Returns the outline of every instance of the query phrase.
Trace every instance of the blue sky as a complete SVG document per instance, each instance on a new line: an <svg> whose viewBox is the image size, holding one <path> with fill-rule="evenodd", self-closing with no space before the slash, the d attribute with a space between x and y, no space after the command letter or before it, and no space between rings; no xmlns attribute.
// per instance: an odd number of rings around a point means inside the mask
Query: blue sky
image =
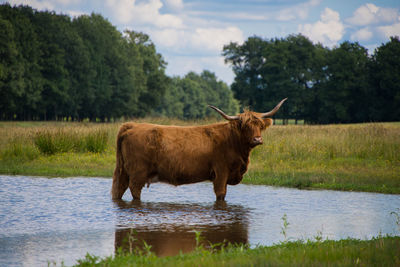
<svg viewBox="0 0 400 267"><path fill-rule="evenodd" d="M227 1L219 0L107 0L103 1L93 0L14 0L6 1L0 0L1 3L8 2L13 5L27 4L39 10L51 10L73 16L95 12L101 14L121 31L128 29L148 33L159 51L168 63L167 70L168 75L184 75L190 71L200 72L205 69L215 72L217 77L229 84L233 81L234 75L229 65L224 64L224 60L221 54L223 45L232 42L242 43L250 36L259 36L265 38L285 37L290 34L302 33L307 36L315 43L319 42L329 47L333 47L347 40L354 42L358 42L372 52L374 48L388 41L390 36L400 36L400 0L379 1L343 0L251 0L247 1L231 0Z"/></svg>

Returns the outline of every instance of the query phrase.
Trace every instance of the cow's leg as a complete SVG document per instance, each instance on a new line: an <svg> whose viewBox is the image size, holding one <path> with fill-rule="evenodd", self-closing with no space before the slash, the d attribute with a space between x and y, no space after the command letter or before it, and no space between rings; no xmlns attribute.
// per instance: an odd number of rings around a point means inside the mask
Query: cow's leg
<svg viewBox="0 0 400 267"><path fill-rule="evenodd" d="M121 171L118 167L114 171L112 186L111 195L112 193L112 199L121 199L123 195L127 189L129 184L129 177L123 168Z"/></svg>
<svg viewBox="0 0 400 267"><path fill-rule="evenodd" d="M213 183L214 187L214 191L216 196L216 200L219 201L224 201L227 189L227 184L228 172L226 171L218 171L220 172L216 172L216 177Z"/></svg>
<svg viewBox="0 0 400 267"><path fill-rule="evenodd" d="M143 170L136 170L130 175L129 184L129 188L131 192L132 196L134 200L140 200L141 192L142 189L148 180L148 175L147 171Z"/></svg>
<svg viewBox="0 0 400 267"><path fill-rule="evenodd" d="M129 185L129 186L133 200L140 200L141 192L142 188L144 187L145 183L137 182L130 182ZM131 181L133 179L129 180Z"/></svg>

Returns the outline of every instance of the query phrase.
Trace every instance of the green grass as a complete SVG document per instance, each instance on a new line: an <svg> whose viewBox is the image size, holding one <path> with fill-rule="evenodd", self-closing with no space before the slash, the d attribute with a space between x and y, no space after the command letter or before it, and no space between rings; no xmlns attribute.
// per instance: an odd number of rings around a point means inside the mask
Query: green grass
<svg viewBox="0 0 400 267"><path fill-rule="evenodd" d="M47 123L39 122L35 125L34 123L30 122L26 124L19 122L17 123L5 122L0 124L0 173L7 174L33 175L56 176L98 176L111 177L115 162L115 151L114 144L118 128L118 124L98 124L76 123Z"/></svg>
<svg viewBox="0 0 400 267"><path fill-rule="evenodd" d="M202 248L198 248L194 251L190 253L167 257L157 257L148 250L133 254L120 252L116 255L101 259L87 254L86 258L79 261L77 266L181 266L400 266L400 237L380 237L366 241L351 239L336 241L307 241L285 242L278 245L267 247L262 246L251 249L241 246L228 246L220 250L209 250Z"/></svg>
<svg viewBox="0 0 400 267"><path fill-rule="evenodd" d="M367 124L315 126L276 126L264 134L264 145L255 149L252 154L251 160L253 164L246 175L245 183L262 184L302 188L322 188L326 189L364 191L388 193L400 193L400 128L398 124Z"/></svg>
<svg viewBox="0 0 400 267"><path fill-rule="evenodd" d="M43 129L45 130L40 130L34 134L33 139L34 145L41 153L51 155L57 153L67 152L71 151L76 152L104 152L107 146L107 142L108 134L105 130L98 129L86 132L72 131L65 129L59 129L55 130Z"/></svg>
<svg viewBox="0 0 400 267"><path fill-rule="evenodd" d="M314 126L300 125L272 126L264 134L264 145L258 147L251 153L249 169L242 183L304 188L344 190L389 193L400 194L400 123L366 123L361 124ZM120 123L112 123L29 122L0 122L0 173L7 174L58 176L97 176L112 177L115 162L115 140ZM165 118L151 119L147 118L140 121L171 125L182 125L205 124L215 122L206 120L198 121L182 121Z"/></svg>

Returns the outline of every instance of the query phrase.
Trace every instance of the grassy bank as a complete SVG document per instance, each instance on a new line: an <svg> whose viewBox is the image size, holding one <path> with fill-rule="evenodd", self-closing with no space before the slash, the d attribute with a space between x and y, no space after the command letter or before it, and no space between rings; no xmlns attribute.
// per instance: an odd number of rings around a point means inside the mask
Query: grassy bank
<svg viewBox="0 0 400 267"><path fill-rule="evenodd" d="M249 249L242 246L230 247L217 251L212 251L199 248L193 252L170 257L157 257L149 251L137 254L127 254L121 253L114 257L110 257L103 259L87 255L86 259L80 261L78 266L193 266L400 266L400 237L381 237L372 240L364 241L350 239L337 241L309 242L289 242L269 247L258 247L253 249Z"/></svg>
<svg viewBox="0 0 400 267"><path fill-rule="evenodd" d="M400 193L400 124L395 123L375 124L362 124L315 126L277 126L266 132L264 137L266 141L263 147L256 148L252 155L252 165L244 182L254 184L263 184L304 188L321 188L339 190L347 190L392 193Z"/></svg>
<svg viewBox="0 0 400 267"><path fill-rule="evenodd" d="M364 191L400 194L400 123L360 124L316 126L297 125L282 126L276 125L267 130L264 135L264 145L258 147L252 152L250 168L243 181L244 183L306 188L321 188L339 190ZM115 139L120 124L116 123L101 124L87 123L4 122L0 122L0 173L7 174L58 176L98 176L111 177L115 162ZM142 121L164 124L189 125L194 124L205 124L211 121L187 122L165 119L146 119Z"/></svg>

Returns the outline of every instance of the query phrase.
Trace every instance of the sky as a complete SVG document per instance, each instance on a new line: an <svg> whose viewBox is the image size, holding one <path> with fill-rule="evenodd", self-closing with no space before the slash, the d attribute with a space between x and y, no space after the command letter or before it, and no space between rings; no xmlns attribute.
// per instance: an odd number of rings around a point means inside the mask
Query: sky
<svg viewBox="0 0 400 267"><path fill-rule="evenodd" d="M391 36L400 36L400 0L373 0L369 1L351 0L252 0L245 1L231 0L106 0L0 0L0 3L8 2L12 5L28 5L39 10L48 10L70 15L72 17L97 12L107 19L122 32L126 29L143 32L149 35L155 45L158 52L162 54L167 63L166 74L172 76L183 76L190 71L201 73L204 69L214 72L219 79L229 84L233 82L234 76L230 65L225 63L222 54L223 46L231 42L242 43L252 36L258 36L266 39L275 38L284 38L291 34L303 34L315 43L321 43L326 46L332 48L345 41L358 42L372 53L375 48L389 41Z"/></svg>

